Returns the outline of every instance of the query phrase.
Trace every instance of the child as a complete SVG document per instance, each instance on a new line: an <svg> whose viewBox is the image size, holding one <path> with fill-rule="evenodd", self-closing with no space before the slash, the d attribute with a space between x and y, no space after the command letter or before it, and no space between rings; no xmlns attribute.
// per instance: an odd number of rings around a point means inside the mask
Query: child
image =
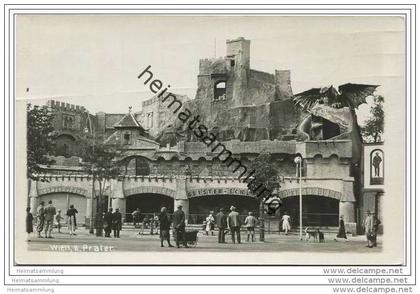
<svg viewBox="0 0 420 294"><path fill-rule="evenodd" d="M249 242L251 235L251 241L254 242L255 228L257 224L257 219L253 216L252 212L249 212L247 217L246 218L244 223L245 223L247 230L247 242Z"/></svg>
<svg viewBox="0 0 420 294"><path fill-rule="evenodd" d="M61 233L61 220L65 218L61 216L61 210L59 209L58 208L57 213L55 216L56 224L57 222L58 233Z"/></svg>
<svg viewBox="0 0 420 294"><path fill-rule="evenodd" d="M27 242L30 242L30 235L33 231L33 216L31 212L30 213L30 208L29 206L26 210L26 222Z"/></svg>

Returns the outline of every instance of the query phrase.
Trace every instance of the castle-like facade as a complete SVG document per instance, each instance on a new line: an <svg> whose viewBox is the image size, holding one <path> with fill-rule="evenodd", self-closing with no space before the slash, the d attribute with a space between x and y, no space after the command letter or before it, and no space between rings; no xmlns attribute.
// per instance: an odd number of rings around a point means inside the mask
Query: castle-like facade
<svg viewBox="0 0 420 294"><path fill-rule="evenodd" d="M174 94L194 115L199 115L202 123L244 166L250 166L252 161L262 152L270 152L274 166L278 169L280 189L276 193L284 202L276 216L287 211L296 225L299 221L299 187L301 183L303 198L303 222L305 226L338 226L339 216L343 215L349 230L356 231L357 224L361 221L363 205L361 181L361 163L362 143L354 112L347 108L336 109L325 104L316 121L314 115L304 111L293 103L290 70L276 70L273 74L250 69L250 41L243 38L226 41L227 51L225 58L200 59L196 99ZM121 167L121 178L109 181L104 192L105 203L128 214L138 207L145 213L158 212L161 206L167 206L171 212L178 203L182 204L191 223L200 222L202 216L212 210L235 205L241 214L251 211L258 212L258 201L234 171L218 155L221 150L213 150L202 143L158 95L143 102L141 111L131 110L123 114L112 114L100 112L93 115L82 107L52 101L48 103L55 115L54 125L57 132L57 154L55 165L46 167L44 176L50 181L32 181L28 198L33 210L41 200L53 199L58 208L65 209L71 203L79 209L81 219L90 219L97 203L92 187L92 178L84 173L77 155L80 147L77 141L83 136L101 138L105 143L119 150ZM294 160L297 155L302 158L302 183L299 182L297 167Z"/></svg>

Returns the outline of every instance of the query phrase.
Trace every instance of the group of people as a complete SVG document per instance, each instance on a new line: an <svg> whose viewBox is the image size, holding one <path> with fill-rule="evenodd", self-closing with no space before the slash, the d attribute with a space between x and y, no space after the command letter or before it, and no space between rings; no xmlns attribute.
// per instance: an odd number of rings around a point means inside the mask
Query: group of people
<svg viewBox="0 0 420 294"><path fill-rule="evenodd" d="M207 235L214 235L215 226L218 230L218 243L227 243L225 239L225 235L230 232L233 243L241 243L241 236L240 231L242 224L239 214L234 206L231 206L228 214L223 207L214 217L214 212L211 210L204 223L204 228ZM155 215L151 220L151 234L153 234L153 226L159 227L159 231L161 247L164 247L164 241L167 241L169 247L174 247L170 241L170 228L172 223L177 248L179 248L181 242L184 247L188 247L185 235L185 214L182 209L182 205L178 205L171 219L168 214L166 207L162 207L159 216ZM51 199L46 207L44 201L41 201L36 211L36 228L39 238L52 238L52 230L55 225L59 233L61 233L61 222L64 218L61 214L61 210L54 208ZM105 233L105 237L111 237L111 231L113 230L115 238L119 238L122 227L122 215L117 207L113 212L113 208L109 208L107 212L103 215L103 226ZM364 221L364 227L368 243L367 247L372 248L377 246L377 235L379 226L381 222L375 215L368 210L367 215ZM247 230L247 241L255 242L255 228L258 223L258 219L250 211L243 223ZM79 211L71 204L66 213L69 234L74 236L77 226L76 217ZM27 241L30 241L30 235L33 231L33 222L34 218L31 212L31 207L26 208L26 231L28 235ZM140 211L138 208L132 213L134 226L140 224L141 230L138 234L143 233L145 223L141 219ZM344 220L344 216L340 216L339 229L335 239L347 239ZM286 235L290 230L290 216L285 212L281 218L282 228Z"/></svg>
<svg viewBox="0 0 420 294"><path fill-rule="evenodd" d="M64 218L61 214L61 210L54 207L51 200L49 200L47 206L45 206L45 202L41 201L36 211L36 220L37 228L36 226L37 233L39 238L52 238L52 231L54 226L56 226L58 230L58 233L61 233L61 222ZM77 227L76 216L78 212L74 205L70 205L70 207L66 212L69 234L72 235L76 235L75 231ZM27 241L30 241L30 234L33 233L33 222L34 218L31 212L31 208L29 206L26 210L26 223ZM44 232L44 236L42 236L42 232Z"/></svg>
<svg viewBox="0 0 420 294"><path fill-rule="evenodd" d="M122 229L122 215L118 208L115 209L115 212L113 212L113 208L109 208L107 212L104 214L103 219L103 226L105 234L105 237L110 237L112 229L113 231L114 238L120 238L120 232Z"/></svg>
<svg viewBox="0 0 420 294"><path fill-rule="evenodd" d="M212 210L206 220L206 232L212 232L213 236L214 226L216 224L219 230L218 239L218 243L226 243L225 238L226 233L230 231L233 243L241 243L241 234L240 236L241 220L235 206L230 206L230 214L226 214L224 209L222 207L218 214L214 217ZM177 208L172 217L172 222L177 249L178 247L179 249L181 241L184 247L188 247L185 233L185 214L182 209L182 205L178 205ZM170 231L171 221L167 213L167 207L162 207L161 212L158 218L159 223L161 247L164 247L164 241L167 241L169 247L174 247L170 242ZM247 241L255 242L255 229L258 221L250 211L248 215L245 219L244 224L247 229Z"/></svg>
<svg viewBox="0 0 420 294"><path fill-rule="evenodd" d="M150 235L154 235L154 230L156 227L156 234L159 234L158 230L159 224L159 216L155 213L154 212L152 216L143 216L139 208L137 208L130 214L132 215L133 223L134 228L140 228L140 230L138 233L139 235L143 235L146 228L150 228Z"/></svg>
<svg viewBox="0 0 420 294"><path fill-rule="evenodd" d="M377 236L381 222L377 216L369 210L367 210L366 213L366 217L363 224L367 240L367 243L366 247L370 248L377 247ZM340 239L347 241L347 234L345 228L344 216L342 214L340 217L338 234L337 234L335 239L333 240L337 241Z"/></svg>
<svg viewBox="0 0 420 294"><path fill-rule="evenodd" d="M226 213L224 208L221 208L218 214L217 214L214 219L212 211L206 219L207 223L212 222L216 224L219 230L218 237L218 243L227 243L225 240L225 235L229 232L231 233L232 243L241 243L241 236L240 232L241 226L241 220L235 206L231 206L229 215ZM252 212L249 212L247 217L245 218L244 223L247 230L247 241L255 242L255 228L258 222L257 218L254 216ZM206 233L207 231L207 225L206 227Z"/></svg>

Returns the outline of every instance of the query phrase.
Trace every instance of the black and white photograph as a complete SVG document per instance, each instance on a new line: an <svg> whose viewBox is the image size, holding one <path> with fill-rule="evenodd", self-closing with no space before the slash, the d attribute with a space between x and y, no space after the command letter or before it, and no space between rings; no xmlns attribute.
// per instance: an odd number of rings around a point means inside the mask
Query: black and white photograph
<svg viewBox="0 0 420 294"><path fill-rule="evenodd" d="M238 263L256 262L245 253L272 252L286 256L295 252L339 254L354 253L380 255L384 247L385 220L394 221L398 214L384 214L386 160L384 119L388 87L395 87L403 81L403 20L397 17L266 17L95 15L26 15L17 17L17 78L16 91L18 102L26 104L26 147L27 185L26 206L16 207L26 219L26 238L15 245L27 248L29 256L53 256L62 252L148 252L183 253L183 261L188 263L188 253L241 252L245 258ZM297 255L294 260L272 258L271 263L303 262ZM79 263L76 257L64 262ZM211 260L222 265L226 260Z"/></svg>
<svg viewBox="0 0 420 294"><path fill-rule="evenodd" d="M309 286L326 286L310 293L340 292L377 293L411 293L415 250L415 151L414 120L415 73L410 64L415 60L412 6L315 5L223 4L63 4L5 5L5 102L4 205L4 262L9 286L29 286L9 290L69 293L71 286L240 285Z"/></svg>

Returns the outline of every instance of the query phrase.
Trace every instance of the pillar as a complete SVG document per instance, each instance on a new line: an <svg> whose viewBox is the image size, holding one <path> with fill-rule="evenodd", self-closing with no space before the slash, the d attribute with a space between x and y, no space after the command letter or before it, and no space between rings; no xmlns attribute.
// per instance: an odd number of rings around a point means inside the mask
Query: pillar
<svg viewBox="0 0 420 294"><path fill-rule="evenodd" d="M178 204L183 206L183 210L186 216L185 217L188 224L189 214L189 200L187 196L186 181L186 177L183 176L176 179L176 193L174 201L174 210L178 210L177 209Z"/></svg>
<svg viewBox="0 0 420 294"><path fill-rule="evenodd" d="M88 187L87 196L86 194L87 199L86 204L86 212L85 225L90 228L93 223L91 223L92 218L93 200L93 190L92 192L93 181L91 180L89 181L90 185Z"/></svg>
<svg viewBox="0 0 420 294"><path fill-rule="evenodd" d="M383 234L383 219L384 221L383 214L383 201L384 193L382 192L378 192L376 196L376 215L382 223L379 225L378 232L379 234Z"/></svg>
<svg viewBox="0 0 420 294"><path fill-rule="evenodd" d="M36 211L38 204L38 198L37 185L37 181L33 180L30 180L30 184L29 182L30 188L29 193L28 198L29 196L29 202L31 210L32 215L36 215Z"/></svg>
<svg viewBox="0 0 420 294"><path fill-rule="evenodd" d="M90 220L92 216L92 206L93 204L92 193L88 193L87 197L86 206L86 226L90 226Z"/></svg>
<svg viewBox="0 0 420 294"><path fill-rule="evenodd" d="M111 179L113 180L110 180L110 186L111 190L110 192L111 202L111 206L114 210L118 208L122 215L124 222L126 215L126 203L124 195L123 186L123 181L119 181L115 179Z"/></svg>
<svg viewBox="0 0 420 294"><path fill-rule="evenodd" d="M355 202L351 201L340 201L339 204L339 216L343 215L344 218L343 218L346 225L346 231L348 231L352 233L352 234L356 234L356 228L355 207Z"/></svg>

